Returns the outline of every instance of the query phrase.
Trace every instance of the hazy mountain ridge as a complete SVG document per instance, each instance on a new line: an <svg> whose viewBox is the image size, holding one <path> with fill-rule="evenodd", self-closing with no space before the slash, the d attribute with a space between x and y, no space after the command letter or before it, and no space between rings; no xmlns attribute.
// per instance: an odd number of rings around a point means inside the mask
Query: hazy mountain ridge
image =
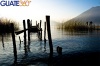
<svg viewBox="0 0 100 66"><path fill-rule="evenodd" d="M98 7L93 7L88 10L84 12L78 16L66 22L75 21L86 22L90 22L91 21L96 24L100 24L100 6L96 6Z"/></svg>

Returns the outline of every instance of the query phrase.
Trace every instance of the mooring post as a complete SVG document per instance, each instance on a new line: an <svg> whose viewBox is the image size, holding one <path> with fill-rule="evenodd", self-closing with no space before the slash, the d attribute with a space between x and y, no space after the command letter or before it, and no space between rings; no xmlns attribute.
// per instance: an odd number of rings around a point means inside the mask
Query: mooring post
<svg viewBox="0 0 100 66"><path fill-rule="evenodd" d="M25 32L24 30L24 47L25 53L26 54L27 53L27 49L26 42L26 31ZM25 30L26 30L26 27L25 20L23 20L23 27L24 29Z"/></svg>
<svg viewBox="0 0 100 66"><path fill-rule="evenodd" d="M46 22L44 22L44 41L46 44Z"/></svg>
<svg viewBox="0 0 100 66"><path fill-rule="evenodd" d="M28 31L28 42L30 42L30 21L31 20L27 19L27 23Z"/></svg>
<svg viewBox="0 0 100 66"><path fill-rule="evenodd" d="M17 64L17 52L16 43L14 31L14 24L12 22L11 25L12 31L11 29L12 33L12 36L13 46L14 58L14 64Z"/></svg>
<svg viewBox="0 0 100 66"><path fill-rule="evenodd" d="M21 39L19 35L19 40L21 45Z"/></svg>
<svg viewBox="0 0 100 66"><path fill-rule="evenodd" d="M37 20L36 22L36 27L37 25Z"/></svg>
<svg viewBox="0 0 100 66"><path fill-rule="evenodd" d="M32 25L32 19L30 22L30 28Z"/></svg>
<svg viewBox="0 0 100 66"><path fill-rule="evenodd" d="M42 28L40 29L41 31L41 33L40 38L41 36L40 40L42 41Z"/></svg>
<svg viewBox="0 0 100 66"><path fill-rule="evenodd" d="M40 27L41 29L41 24L42 20L40 20Z"/></svg>
<svg viewBox="0 0 100 66"><path fill-rule="evenodd" d="M42 20L40 20L40 29L39 27L40 31L39 30L40 33L40 41L42 41L42 30L41 26Z"/></svg>
<svg viewBox="0 0 100 66"><path fill-rule="evenodd" d="M40 40L40 31L38 31L38 37ZM39 22L38 25L38 30L40 27L39 26Z"/></svg>
<svg viewBox="0 0 100 66"><path fill-rule="evenodd" d="M50 22L50 16L46 16L47 27L48 37L49 41L50 53L49 59L51 60L53 56L53 48L51 35Z"/></svg>
<svg viewBox="0 0 100 66"><path fill-rule="evenodd" d="M38 29L39 27L39 22L38 24Z"/></svg>

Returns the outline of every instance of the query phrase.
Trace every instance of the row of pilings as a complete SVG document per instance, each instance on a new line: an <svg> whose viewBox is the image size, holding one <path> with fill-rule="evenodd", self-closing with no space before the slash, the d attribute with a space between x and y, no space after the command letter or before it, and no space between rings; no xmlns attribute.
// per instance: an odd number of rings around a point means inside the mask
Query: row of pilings
<svg viewBox="0 0 100 66"><path fill-rule="evenodd" d="M41 19L40 22L40 27L38 22L38 25L36 20L36 27L35 25L32 29L32 23L28 18L27 23L28 28L26 30L26 24L24 19L23 22L23 28L25 29L15 32L14 29L14 25L15 24L11 23L12 33L12 39L13 45L14 59L14 65L18 64L17 63L17 53L16 42L15 33L17 35L23 33L24 33L24 47L25 53L27 56L27 52L26 39L26 31L28 31L28 41L29 43L27 44L30 44L30 33L33 28L34 30L32 31L36 30L36 34L37 32L39 36L37 37L41 40L39 41L42 41L42 32L41 23ZM49 46L50 50L50 54L48 59L49 63L52 59L53 57L53 47L51 34L50 21L50 16L46 16L46 22L44 24L44 41L46 44L46 30L47 30L48 38ZM46 28L47 28L47 29L46 29Z"/></svg>

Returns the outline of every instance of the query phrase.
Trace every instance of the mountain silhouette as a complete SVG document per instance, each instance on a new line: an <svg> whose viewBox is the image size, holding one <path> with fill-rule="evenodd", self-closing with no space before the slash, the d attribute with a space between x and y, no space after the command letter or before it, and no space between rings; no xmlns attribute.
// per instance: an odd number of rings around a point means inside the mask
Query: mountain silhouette
<svg viewBox="0 0 100 66"><path fill-rule="evenodd" d="M90 22L91 21L95 24L100 24L100 6L95 6L97 7L93 7L86 11L74 18L66 22L75 21L86 22Z"/></svg>

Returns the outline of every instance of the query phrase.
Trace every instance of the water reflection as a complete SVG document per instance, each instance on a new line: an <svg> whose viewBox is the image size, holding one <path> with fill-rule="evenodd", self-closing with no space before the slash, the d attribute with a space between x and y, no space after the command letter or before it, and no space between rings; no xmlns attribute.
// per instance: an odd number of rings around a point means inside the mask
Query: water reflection
<svg viewBox="0 0 100 66"><path fill-rule="evenodd" d="M42 41L40 41L40 45L38 50L41 52L42 50L42 43L43 45Z"/></svg>
<svg viewBox="0 0 100 66"><path fill-rule="evenodd" d="M2 44L1 44L4 50L5 48L5 42L9 41L10 39L11 41L11 34L7 33L6 33L1 34L0 32L0 42L2 42Z"/></svg>
<svg viewBox="0 0 100 66"><path fill-rule="evenodd" d="M30 46L31 42L29 40L28 42L27 49L29 53L30 51Z"/></svg>
<svg viewBox="0 0 100 66"><path fill-rule="evenodd" d="M46 52L46 46L47 42L46 44L46 39L44 39L44 52Z"/></svg>
<svg viewBox="0 0 100 66"><path fill-rule="evenodd" d="M0 34L0 40L1 42L3 37L5 40L3 41L10 41L11 39L11 33L2 33L4 34Z"/></svg>
<svg viewBox="0 0 100 66"><path fill-rule="evenodd" d="M51 31L52 33L53 44L54 48L54 52L57 53L56 51L56 47L59 46L63 48L62 53L63 54L67 54L69 52L73 53L72 52L72 51L87 50L85 51L92 50L99 51L100 49L100 30L84 31L73 31L57 30L55 29ZM45 56L46 58L47 56L46 52L47 53L49 53L49 46L48 41L46 42L42 41L38 41L38 38L35 37L37 37L36 35L38 34L32 34L36 36L31 36L31 42L27 42L27 52L25 55L24 50L25 50L24 47L24 42L22 42L23 36L22 37L18 36L16 36L16 39L19 41L16 41L16 44L19 49L17 49L19 54L18 55L22 54L24 55L22 59L30 58L30 59L35 57L36 58L40 58ZM13 55L12 50L13 48L12 43L6 44L5 46L5 41L6 43L9 39L11 43L12 41L11 40L11 36L9 35L1 35L0 37L0 41L3 43L1 44L4 49L7 45L7 48L5 52L4 52L1 50L2 52L1 53L0 59L3 55L2 54L3 53L6 55L10 55L12 53ZM29 57L27 56L30 55ZM55 55L57 55L56 53Z"/></svg>
<svg viewBox="0 0 100 66"><path fill-rule="evenodd" d="M21 48L21 39L19 35L19 43L20 41L19 46L19 51Z"/></svg>
<svg viewBox="0 0 100 66"><path fill-rule="evenodd" d="M2 33L2 44L3 50L5 48L4 43L4 38Z"/></svg>
<svg viewBox="0 0 100 66"><path fill-rule="evenodd" d="M79 51L99 51L100 53L100 30L95 30L81 31L74 31L60 30L52 30L56 32L52 32L53 41L54 47L58 46L58 45L62 47L63 49L64 47L63 52L65 54L69 52L76 51L76 52Z"/></svg>
<svg viewBox="0 0 100 66"><path fill-rule="evenodd" d="M90 30L80 31L70 30L58 29L56 30L59 31L63 34L70 35L95 35L93 34L97 35L100 34L100 30Z"/></svg>

